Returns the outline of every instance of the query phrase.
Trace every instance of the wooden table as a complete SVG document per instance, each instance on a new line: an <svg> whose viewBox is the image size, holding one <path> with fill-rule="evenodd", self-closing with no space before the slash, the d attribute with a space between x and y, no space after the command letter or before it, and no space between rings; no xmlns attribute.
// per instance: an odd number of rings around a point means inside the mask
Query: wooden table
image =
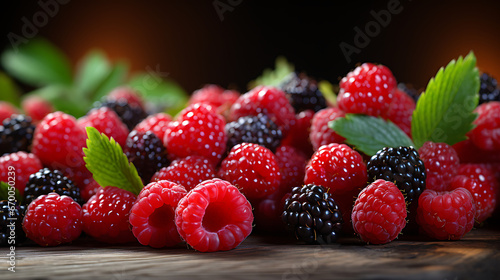
<svg viewBox="0 0 500 280"><path fill-rule="evenodd" d="M237 248L228 252L202 253L189 250L184 246L172 249L155 249L134 244L118 246L98 243L87 238L81 238L70 245L56 247L42 248L34 245L16 249L17 264L15 273L8 272L4 261L1 266L0 279L105 279L109 280L156 279L198 279L202 278L219 279L295 279L299 280L318 279L500 279L500 228L481 228L472 231L459 241L424 241L415 237L404 237L385 245L365 245L355 238L342 238L339 243L330 246L310 245L297 245L293 239L274 236L252 235Z"/></svg>

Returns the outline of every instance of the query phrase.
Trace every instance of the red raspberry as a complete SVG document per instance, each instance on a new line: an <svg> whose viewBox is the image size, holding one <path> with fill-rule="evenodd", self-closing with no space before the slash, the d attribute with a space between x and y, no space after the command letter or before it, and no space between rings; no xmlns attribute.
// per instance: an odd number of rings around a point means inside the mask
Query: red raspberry
<svg viewBox="0 0 500 280"><path fill-rule="evenodd" d="M500 102L496 101L491 102L483 103L477 107L475 111L478 115L477 119L473 123L477 126L467 134L475 145L481 149L489 151L500 151Z"/></svg>
<svg viewBox="0 0 500 280"><path fill-rule="evenodd" d="M79 237L82 231L82 215L80 205L74 201L71 197L65 195L61 196L54 192L47 195L42 195L30 203L23 221L23 228L28 238L34 241L41 246L56 246L63 243L67 243L71 242Z"/></svg>
<svg viewBox="0 0 500 280"><path fill-rule="evenodd" d="M124 243L136 240L131 230L129 219L129 213L137 197L131 192L115 187L106 187L101 189L83 205L82 209L83 217L83 230L89 235L102 242L111 243Z"/></svg>
<svg viewBox="0 0 500 280"><path fill-rule="evenodd" d="M362 240L374 244L384 244L392 241L399 235L406 224L407 211L404 196L395 184L381 179L378 179L361 191L355 203L352 213L352 222L355 232L358 233Z"/></svg>
<svg viewBox="0 0 500 280"><path fill-rule="evenodd" d="M11 117L12 114L20 114L19 109L18 109L14 106L8 102L2 101L0 101L0 124L6 119Z"/></svg>
<svg viewBox="0 0 500 280"><path fill-rule="evenodd" d="M276 88L263 86L259 86L239 97L237 101L233 105L230 110L230 120L235 122L238 118L251 115L256 117L259 113L263 113L269 116L273 122L279 126L284 136L286 136L295 118L295 113L284 92Z"/></svg>
<svg viewBox="0 0 500 280"><path fill-rule="evenodd" d="M299 150L290 146L282 145L276 149L275 157L281 174L280 192L281 194L291 192L292 188L297 186L301 186L304 181L305 172L305 168L307 160L306 156L302 154Z"/></svg>
<svg viewBox="0 0 500 280"><path fill-rule="evenodd" d="M274 154L268 149L257 144L245 143L234 146L231 150L227 158L222 161L220 172L223 179L228 181L237 186L247 198L252 199L261 198L271 194L278 190L280 185L281 175Z"/></svg>
<svg viewBox="0 0 500 280"><path fill-rule="evenodd" d="M43 168L41 161L33 154L21 151L15 153L7 154L0 157L0 181L4 182L9 183L13 182L15 187L19 192L21 196L23 196L26 185L29 180L30 175L35 173Z"/></svg>
<svg viewBox="0 0 500 280"><path fill-rule="evenodd" d="M179 203L176 209L175 218L177 229L182 238L192 247L196 250L203 252L209 252L230 250L238 246L251 233L253 220L252 207L244 195L239 192L237 188L226 181L218 179L211 179L200 184L188 193Z"/></svg>
<svg viewBox="0 0 500 280"><path fill-rule="evenodd" d="M493 153L490 151L483 150L478 147L469 139L460 142L453 145L453 147L456 151L460 159L460 163L500 163L500 153Z"/></svg>
<svg viewBox="0 0 500 280"><path fill-rule="evenodd" d="M313 148L309 137L312 120L315 114L313 110L307 110L303 111L296 115L294 122L293 122L286 138L282 139L281 144L286 145L292 146L296 148L301 150L306 156L310 157L313 153Z"/></svg>
<svg viewBox="0 0 500 280"><path fill-rule="evenodd" d="M202 88L195 91L190 97L189 104L202 103L217 108L218 113L222 113L229 110L233 103L238 99L240 95L238 92L231 90L226 90L218 85L208 84Z"/></svg>
<svg viewBox="0 0 500 280"><path fill-rule="evenodd" d="M310 140L312 144L314 150L318 150L321 146L333 143L337 143L342 144L345 140L345 138L339 135L333 130L329 128L328 123L338 118L345 117L345 113L339 108L331 108L326 108L319 111L315 114L312 120L310 131Z"/></svg>
<svg viewBox="0 0 500 280"><path fill-rule="evenodd" d="M154 182L162 180L167 180L178 184L184 187L188 191L192 189L202 182L206 180L215 178L216 174L215 167L207 158L200 156L189 156L182 159L174 160L168 167L164 167L154 174L150 182Z"/></svg>
<svg viewBox="0 0 500 280"><path fill-rule="evenodd" d="M396 88L394 92L394 97L391 103L387 112L382 115L383 118L389 120L398 126L402 130L411 138L411 122L413 111L415 110L416 104L413 98L412 99L409 95L397 88Z"/></svg>
<svg viewBox="0 0 500 280"><path fill-rule="evenodd" d="M84 154L82 149L86 146L86 132L77 122L73 116L58 111L47 115L37 126L34 133L32 152L39 158L44 165L56 169L63 170L67 168L84 168L85 164L83 158Z"/></svg>
<svg viewBox="0 0 500 280"><path fill-rule="evenodd" d="M180 201L187 193L184 187L169 181L164 180L156 182L150 183L142 189L137 199L130 212L129 220L132 227L133 234L142 245L148 245L154 248L171 247L181 242L181 240L175 224L175 209Z"/></svg>
<svg viewBox="0 0 500 280"><path fill-rule="evenodd" d="M285 202L285 200L291 196L291 193L282 194L281 192L276 192L258 201L253 205L254 209L255 227L256 229L264 232L273 233L286 233L286 227L285 223L283 223L281 215L282 215Z"/></svg>
<svg viewBox="0 0 500 280"><path fill-rule="evenodd" d="M22 101L21 106L23 110L27 115L31 117L34 123L41 121L46 115L55 111L51 103L44 99L38 96L34 95L26 98Z"/></svg>
<svg viewBox="0 0 500 280"><path fill-rule="evenodd" d="M419 197L416 220L423 232L430 237L440 240L460 240L465 234L471 230L474 224L474 219L475 209L473 197L469 191L463 188L458 188L451 191L436 192L436 191L427 189Z"/></svg>
<svg viewBox="0 0 500 280"><path fill-rule="evenodd" d="M200 104L193 104L181 111L177 120L169 123L164 138L164 144L172 160L176 158L182 158L191 155L196 155L205 156L213 162L217 163L221 160L222 156L226 149L226 144L225 121L222 116L214 112L211 106Z"/></svg>
<svg viewBox="0 0 500 280"><path fill-rule="evenodd" d="M78 124L82 127L93 127L97 129L100 133L104 133L106 135L110 138L114 138L117 143L124 148L126 142L129 131L126 125L125 125L114 111L107 107L102 107L93 109L85 116L78 120Z"/></svg>
<svg viewBox="0 0 500 280"><path fill-rule="evenodd" d="M460 163L457 153L452 147L445 143L435 143L428 140L418 151L420 157L423 161L426 168L426 188L431 190L442 191L447 190L449 184L453 177L457 174Z"/></svg>
<svg viewBox="0 0 500 280"><path fill-rule="evenodd" d="M144 102L141 97L139 93L130 87L123 86L113 89L106 97L106 99L111 101L112 100L118 101L119 100L126 100L129 105L133 106L137 106L143 109L144 109Z"/></svg>
<svg viewBox="0 0 500 280"><path fill-rule="evenodd" d="M80 193L82 200L86 202L99 191L102 187L93 179L91 179L90 182L84 185L83 184L83 188L80 188Z"/></svg>
<svg viewBox="0 0 500 280"><path fill-rule="evenodd" d="M366 186L367 180L367 169L360 154L344 144L331 143L333 144L321 146L312 157L306 167L305 184L313 184L320 185L328 189L333 196L340 194L348 193Z"/></svg>
<svg viewBox="0 0 500 280"><path fill-rule="evenodd" d="M156 113L158 114L151 115L149 116L138 124L137 125L134 129L135 130L140 132L144 132L151 131L156 135L157 135L159 139L163 140L164 138L165 131L167 130L167 125L172 121L172 117L170 115L163 113Z"/></svg>
<svg viewBox="0 0 500 280"><path fill-rule="evenodd" d="M394 97L394 91L397 85L396 80L391 71L386 67L382 65L377 65L370 63L364 63L353 71L349 73L340 81L340 91L337 100L339 108L348 113L364 114L374 116L379 116L385 114L388 110L391 103Z"/></svg>

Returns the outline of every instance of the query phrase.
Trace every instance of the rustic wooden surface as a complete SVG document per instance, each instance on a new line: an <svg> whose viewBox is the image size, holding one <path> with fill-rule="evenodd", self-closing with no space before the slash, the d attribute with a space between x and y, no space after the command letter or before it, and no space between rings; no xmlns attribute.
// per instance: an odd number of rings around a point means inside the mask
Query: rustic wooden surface
<svg viewBox="0 0 500 280"><path fill-rule="evenodd" d="M199 253L182 246L172 249L154 249L134 244L118 246L105 245L88 239L82 238L70 245L57 247L43 248L34 245L16 249L17 262L16 273L8 272L4 261L1 266L0 279L105 279L109 280L158 279L293 279L301 280L316 279L500 279L500 228L483 228L474 230L459 241L427 241L410 237L404 237L385 245L364 245L355 238L342 238L339 244L328 246L298 245L290 238L255 235L250 236L237 249L225 252L207 253Z"/></svg>

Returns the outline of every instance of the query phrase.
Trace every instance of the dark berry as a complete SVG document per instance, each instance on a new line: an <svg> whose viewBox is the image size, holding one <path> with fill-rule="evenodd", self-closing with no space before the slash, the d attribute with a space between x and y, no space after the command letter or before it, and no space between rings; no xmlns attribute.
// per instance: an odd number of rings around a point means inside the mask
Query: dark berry
<svg viewBox="0 0 500 280"><path fill-rule="evenodd" d="M227 148L229 150L238 144L245 143L254 143L265 147L274 152L280 144L282 137L282 132L274 122L265 114L260 114L257 116L249 116L241 117L236 121L226 124L225 128L228 139Z"/></svg>
<svg viewBox="0 0 500 280"><path fill-rule="evenodd" d="M293 188L291 197L287 198L284 205L284 210L282 216L283 221L287 224L289 228L293 230L298 240L311 244L317 243L322 244L329 244L336 241L341 229L343 223L342 216L336 202L322 186L311 184Z"/></svg>
<svg viewBox="0 0 500 280"><path fill-rule="evenodd" d="M14 202L10 202L6 200L2 200L0 203L0 247L9 246L16 246L25 241L26 240L26 236L22 228L22 224L23 220L26 210L25 206L21 206ZM12 228L12 222L15 226L15 228Z"/></svg>
<svg viewBox="0 0 500 280"><path fill-rule="evenodd" d="M62 172L58 170L51 170L47 168L44 168L31 175L25 189L24 194L25 197L24 202L27 206L29 204L39 196L48 194L52 192L55 192L62 196L62 195L66 195L74 199L79 205L83 204L83 200L81 198L79 189L77 188L71 180L64 176Z"/></svg>
<svg viewBox="0 0 500 280"><path fill-rule="evenodd" d="M413 85L406 83L399 83L397 87L398 87L398 89L402 91L412 98L415 102L419 100L422 91L417 90Z"/></svg>
<svg viewBox="0 0 500 280"><path fill-rule="evenodd" d="M0 156L8 153L12 153L20 151L30 151L30 147L32 143L35 126L32 122L31 118L24 115L20 114L18 115L13 115L12 118L5 119L2 126L0 126Z"/></svg>
<svg viewBox="0 0 500 280"><path fill-rule="evenodd" d="M113 110L119 116L123 123L125 123L128 129L131 130L141 121L147 117L147 114L142 107L130 104L124 99L119 99L115 100L106 100L103 102L97 102L96 107L107 107Z"/></svg>
<svg viewBox="0 0 500 280"><path fill-rule="evenodd" d="M492 101L500 101L500 89L499 89L497 84L497 80L488 74L487 73L483 73L480 77L479 104L480 104Z"/></svg>
<svg viewBox="0 0 500 280"><path fill-rule="evenodd" d="M303 73L298 74L296 73L292 73L287 77L281 85L281 89L285 92L288 99L295 110L296 113L307 110L312 110L316 112L327 107L326 101L322 93L319 89L316 81L308 77Z"/></svg>

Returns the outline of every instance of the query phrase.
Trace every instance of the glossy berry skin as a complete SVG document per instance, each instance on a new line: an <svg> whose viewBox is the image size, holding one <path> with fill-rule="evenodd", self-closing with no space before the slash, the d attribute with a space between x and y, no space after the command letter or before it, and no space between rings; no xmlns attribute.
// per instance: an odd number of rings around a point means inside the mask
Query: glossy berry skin
<svg viewBox="0 0 500 280"><path fill-rule="evenodd" d="M83 188L80 188L80 194L82 198L83 201L86 202L102 188L94 179L90 179L88 183L83 186Z"/></svg>
<svg viewBox="0 0 500 280"><path fill-rule="evenodd" d="M35 173L30 175L24 191L24 203L27 205L40 196L55 192L62 196L63 195L71 197L74 200L81 205L83 202L81 198L80 191L74 184L71 180L66 177L58 170L51 170L47 168L43 168Z"/></svg>
<svg viewBox="0 0 500 280"><path fill-rule="evenodd" d="M396 88L394 92L394 97L387 111L382 116L384 119L389 120L398 126L406 134L411 138L411 121L413 112L416 107L416 103L413 98L404 92L397 88Z"/></svg>
<svg viewBox="0 0 500 280"><path fill-rule="evenodd" d="M407 210L406 209L405 198L394 183L379 179L372 183L361 191L355 202L352 212L352 224L355 231L363 241L374 244L384 244L393 241L401 232L406 225Z"/></svg>
<svg viewBox="0 0 500 280"><path fill-rule="evenodd" d="M84 204L82 208L83 222L83 228L84 232L101 242L110 243L126 243L136 240L131 230L129 219L129 213L133 205L136 200L137 196L130 192L116 187L106 187L101 189Z"/></svg>
<svg viewBox="0 0 500 280"><path fill-rule="evenodd" d="M310 132L312 120L315 114L313 110L308 110L297 113L295 119L292 123L291 128L288 134L281 142L282 145L289 145L294 147L302 151L306 156L311 157L314 152L310 139Z"/></svg>
<svg viewBox="0 0 500 280"><path fill-rule="evenodd" d="M163 140L165 132L167 129L167 125L172 121L172 117L165 113L157 113L149 116L145 119L135 126L134 130L139 132L143 132L152 131L159 139Z"/></svg>
<svg viewBox="0 0 500 280"><path fill-rule="evenodd" d="M316 112L327 107L326 101L322 93L319 89L316 81L310 78L304 73L298 74L294 72L288 76L280 86L280 87L286 94L288 98L296 113L307 110L312 110Z"/></svg>
<svg viewBox="0 0 500 280"><path fill-rule="evenodd" d="M367 181L367 175L366 166L360 154L344 144L334 143L322 146L318 149L307 164L304 183L309 184L321 185L327 189L333 195L349 193L354 190L359 189L365 186Z"/></svg>
<svg viewBox="0 0 500 280"><path fill-rule="evenodd" d="M285 145L281 145L277 150L275 154L276 161L279 167L281 175L281 181L279 191L279 193L283 194L291 191L293 187L300 186L303 184L304 180L306 163L308 159L306 157L303 153L294 147Z"/></svg>
<svg viewBox="0 0 500 280"><path fill-rule="evenodd" d="M372 116L379 116L385 114L388 110L391 103L394 97L394 91L397 85L396 80L391 71L386 67L382 65L377 65L370 63L364 63L348 74L340 82L340 91L337 100L339 108L347 113L364 114Z"/></svg>
<svg viewBox="0 0 500 280"><path fill-rule="evenodd" d="M226 150L226 143L227 139L225 131L225 121L223 117L214 111L213 107L197 103L189 106L180 112L179 116L176 121L170 122L164 136L163 142L171 159L186 157L192 155L197 155L206 157L215 164L221 160L223 155Z"/></svg>
<svg viewBox="0 0 500 280"><path fill-rule="evenodd" d="M229 117L231 121L235 121L239 118L245 116L255 116L261 113L263 113L269 116L273 122L279 126L284 136L286 136L295 117L295 113L284 92L276 88L264 86L258 86L238 98L231 108Z"/></svg>
<svg viewBox="0 0 500 280"><path fill-rule="evenodd" d="M458 188L450 191L437 192L433 190L425 190L419 198L416 220L419 225L422 232L429 237L440 240L459 240L473 228L474 222L475 207L473 198L469 191L463 188Z"/></svg>
<svg viewBox="0 0 500 280"><path fill-rule="evenodd" d="M19 191L20 195L24 194L25 187L29 179L31 174L35 173L43 167L41 161L34 154L23 152L19 152L8 154L0 157L0 181L7 182L5 183L13 182L16 189Z"/></svg>
<svg viewBox="0 0 500 280"><path fill-rule="evenodd" d="M218 179L211 179L200 184L192 190L179 202L175 215L175 221L178 231L181 236L193 249L203 252L209 252L230 250L236 248L244 239L250 235L254 218L252 212L252 207L243 194L234 186L230 183L226 181Z"/></svg>
<svg viewBox="0 0 500 280"><path fill-rule="evenodd" d="M189 156L185 158L175 160L168 166L161 169L153 175L151 182L154 182L162 180L167 180L178 184L184 187L188 191L195 187L203 181L215 178L216 174L215 167L211 161L201 156Z"/></svg>
<svg viewBox="0 0 500 280"><path fill-rule="evenodd" d="M0 101L0 122L2 122L6 119L11 117L14 114L19 114L19 109L18 109L10 103L5 101Z"/></svg>
<svg viewBox="0 0 500 280"><path fill-rule="evenodd" d="M56 246L60 244L71 242L79 237L82 231L82 215L80 205L71 198L67 196L61 196L55 192L50 194L41 196L32 202L28 207L23 223L23 228L28 238L34 241L41 246Z"/></svg>
<svg viewBox="0 0 500 280"><path fill-rule="evenodd" d="M458 171L460 165L460 161L458 155L451 145L444 143L436 143L429 141L419 148L418 152L423 162L426 169L426 188L438 191L447 190L449 184Z"/></svg>
<svg viewBox="0 0 500 280"><path fill-rule="evenodd" d="M100 133L104 133L109 138L114 138L117 143L122 147L125 145L126 141L129 131L127 127L121 120L115 112L109 108L105 107L91 109L88 114L78 120L79 125L83 127L93 127L97 129Z"/></svg>
<svg viewBox="0 0 500 280"><path fill-rule="evenodd" d="M181 242L181 240L175 224L175 209L180 201L187 193L184 187L170 181L162 180L160 181L151 183L145 186L141 191L137 199L130 212L129 220L132 227L133 234L142 245L148 245L154 248L171 247Z"/></svg>
<svg viewBox="0 0 500 280"><path fill-rule="evenodd" d="M20 205L14 201L2 200L0 202L0 247L4 247L17 246L22 243L26 240L26 235L22 227L22 223L25 215L26 210L26 206ZM16 228L12 229L12 224L13 222Z"/></svg>
<svg viewBox="0 0 500 280"><path fill-rule="evenodd" d="M480 77L479 103L480 104L481 104L493 101L500 101L500 90L498 86L497 80L488 74L486 73L482 73Z"/></svg>
<svg viewBox="0 0 500 280"><path fill-rule="evenodd" d="M0 156L9 153L14 153L20 151L24 151L29 152L31 148L35 127L30 117L20 114L18 114L4 120L0 128Z"/></svg>
<svg viewBox="0 0 500 280"><path fill-rule="evenodd" d="M457 153L460 159L460 163L500 163L500 153L496 152L487 151L477 147L471 139L468 139L455 144L454 143L453 147Z"/></svg>
<svg viewBox="0 0 500 280"><path fill-rule="evenodd" d="M30 116L33 122L36 123L40 121L47 115L55 111L55 110L51 103L44 99L38 96L34 95L26 97L22 102L21 106L24 112L29 116Z"/></svg>
<svg viewBox="0 0 500 280"><path fill-rule="evenodd" d="M257 144L245 143L239 144L232 148L229 154L221 164L220 172L223 179L228 181L237 186L246 197L250 199L255 199L264 197L277 191L280 185L281 175L275 156L270 150Z"/></svg>
<svg viewBox="0 0 500 280"><path fill-rule="evenodd" d="M225 127L226 133L228 139L227 144L227 149L229 150L237 144L246 143L254 143L269 148L273 153L280 144L282 137L282 132L274 122L265 114L260 114L257 116L249 116L241 117L237 120L233 122L227 123Z"/></svg>
<svg viewBox="0 0 500 280"><path fill-rule="evenodd" d="M227 90L217 85L212 84L208 84L199 89L194 91L189 100L189 104L193 104L200 103L212 106L212 107L216 108L216 111L222 114L229 110L233 103L238 99L240 95L237 91L231 90Z"/></svg>
<svg viewBox="0 0 500 280"><path fill-rule="evenodd" d="M119 116L122 121L127 127L130 131L141 121L147 117L147 113L145 111L141 106L130 104L128 100L124 98L115 99L111 98L112 99L107 99L102 102L97 102L95 105L96 108L103 107L107 107L111 109Z"/></svg>
<svg viewBox="0 0 500 280"><path fill-rule="evenodd" d="M469 132L468 135L474 144L478 147L483 150L492 151L500 151L500 101L493 101L491 102L485 103L478 106L475 111L479 115L473 123L477 126Z"/></svg>
<svg viewBox="0 0 500 280"><path fill-rule="evenodd" d="M328 126L328 123L338 118L345 117L345 113L341 109L334 107L330 107L321 110L315 114L312 120L310 131L310 140L315 151L319 149L321 146L329 144L334 143L342 144L345 140L345 138L339 135L333 130Z"/></svg>

